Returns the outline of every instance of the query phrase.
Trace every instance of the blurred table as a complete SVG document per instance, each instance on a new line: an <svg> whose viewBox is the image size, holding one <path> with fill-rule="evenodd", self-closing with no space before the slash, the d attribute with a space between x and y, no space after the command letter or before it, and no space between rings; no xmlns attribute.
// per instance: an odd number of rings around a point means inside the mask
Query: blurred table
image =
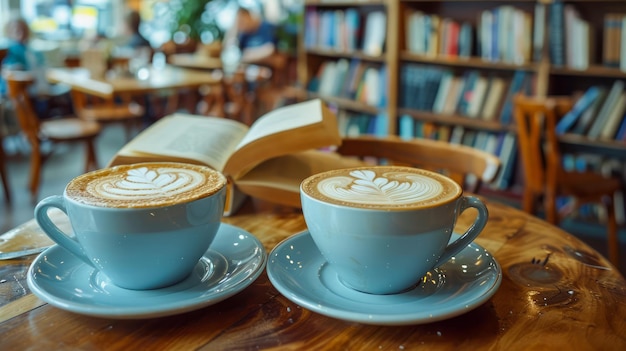
<svg viewBox="0 0 626 351"><path fill-rule="evenodd" d="M47 71L47 79L54 83L63 83L78 91L107 99L124 94L137 95L151 93L161 90L191 88L197 88L204 85L219 84L221 80L221 75L216 76L210 72L201 72L180 67L166 65L159 69L151 67L146 67L145 77L139 79L137 75L109 74L100 78L91 77L89 71L83 68L52 68Z"/></svg>
<svg viewBox="0 0 626 351"><path fill-rule="evenodd" d="M424 349L433 350L558 350L567 349L626 350L626 282L620 272L603 257L581 241L544 221L507 206L487 202L491 218L476 242L489 251L502 267L503 279L499 290L486 302L475 309L454 318L426 324L403 326L379 326L348 322L314 313L293 303L274 288L264 273L251 285L233 297L209 307L175 316L144 320L120 320L89 317L68 312L43 303L28 290L25 277L33 257L0 262L0 297L0 350L36 349L104 349L108 350L149 349L271 349L400 350ZM224 222L243 228L260 239L268 252L283 240L306 228L300 211L279 209L249 201L235 216L224 218ZM0 244L0 252L43 244L49 241L32 221L3 235ZM471 213L458 219L457 228L471 224Z"/></svg>

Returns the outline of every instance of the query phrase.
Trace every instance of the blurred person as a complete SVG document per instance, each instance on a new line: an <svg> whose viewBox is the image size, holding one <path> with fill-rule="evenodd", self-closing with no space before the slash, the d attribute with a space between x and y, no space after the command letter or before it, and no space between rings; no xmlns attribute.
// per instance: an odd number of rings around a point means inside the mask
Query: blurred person
<svg viewBox="0 0 626 351"><path fill-rule="evenodd" d="M5 35L8 40L7 52L6 56L2 61L0 65L3 71L14 70L29 71L32 66L36 65L36 60L34 52L29 48L28 43L30 36L30 29L26 21L22 17L14 16L6 24L4 29ZM5 96L7 92L6 82L1 74L0 77L0 95Z"/></svg>
<svg viewBox="0 0 626 351"><path fill-rule="evenodd" d="M66 113L69 99L69 88L52 86L48 82L45 75L47 64L43 54L32 49L30 42L31 32L28 23L21 16L12 16L6 24L4 30L9 43L7 49L7 55L0 64L1 69L0 80L0 96L6 96L7 92L7 86L4 75L13 70L18 71L28 71L34 76L34 83L30 88L30 94L34 101L37 115L41 118L49 118L59 114Z"/></svg>
<svg viewBox="0 0 626 351"><path fill-rule="evenodd" d="M130 10L127 14L125 18L125 23L126 29L125 33L128 37L125 45L135 49L143 47L151 47L150 42L141 34L139 30L141 25L141 17L138 11L134 10Z"/></svg>
<svg viewBox="0 0 626 351"><path fill-rule="evenodd" d="M243 6L238 8L234 25L227 33L225 37L225 45L232 45L235 40L241 52L240 62L245 63L256 64L270 67L275 73L285 66L286 62L285 56L277 50L277 27L266 20L259 14L251 11Z"/></svg>

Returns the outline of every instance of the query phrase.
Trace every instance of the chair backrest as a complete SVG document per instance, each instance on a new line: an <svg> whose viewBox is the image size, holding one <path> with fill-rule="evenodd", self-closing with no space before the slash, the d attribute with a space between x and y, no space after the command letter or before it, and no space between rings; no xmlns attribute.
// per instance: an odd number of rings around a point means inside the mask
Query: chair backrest
<svg viewBox="0 0 626 351"><path fill-rule="evenodd" d="M423 168L440 172L445 174L462 185L466 184L466 177L471 176L478 181L468 190L475 191L482 182L491 182L495 177L500 167L500 161L498 157L484 151L465 146L440 141L424 139L417 139L405 140L395 136L382 137L368 136L361 136L353 138L344 138L337 152L346 156L356 156L361 158L372 157L378 161L383 159L389 164L399 164Z"/></svg>
<svg viewBox="0 0 626 351"><path fill-rule="evenodd" d="M36 114L33 103L29 94L29 87L34 81L34 76L28 72L7 72L4 77L7 84L7 94L12 104L12 108L15 112L21 129L33 145L39 144L39 135L40 121Z"/></svg>
<svg viewBox="0 0 626 351"><path fill-rule="evenodd" d="M561 167L561 157L556 129L557 119L572 108L573 103L570 97L530 97L518 94L514 99L514 114L517 125L519 148L525 179L525 186L540 193L548 183L555 184Z"/></svg>

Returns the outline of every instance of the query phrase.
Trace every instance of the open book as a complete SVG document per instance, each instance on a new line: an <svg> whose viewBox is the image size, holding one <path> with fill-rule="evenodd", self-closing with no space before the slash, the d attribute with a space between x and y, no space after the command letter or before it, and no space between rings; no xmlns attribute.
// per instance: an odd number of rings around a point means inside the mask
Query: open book
<svg viewBox="0 0 626 351"><path fill-rule="evenodd" d="M229 180L225 212L227 216L236 209L238 200L233 183L245 194L282 204L296 207L300 206L299 183L309 175L330 169L343 167L344 162L351 163L356 162L343 159L330 152L319 151L318 149L339 145L341 141L335 116L321 100L317 99L279 108L262 116L250 126L230 119L182 114L175 114L161 119L143 131L120 150L110 162L110 166L122 164L153 161L174 161L206 165L225 174Z"/></svg>

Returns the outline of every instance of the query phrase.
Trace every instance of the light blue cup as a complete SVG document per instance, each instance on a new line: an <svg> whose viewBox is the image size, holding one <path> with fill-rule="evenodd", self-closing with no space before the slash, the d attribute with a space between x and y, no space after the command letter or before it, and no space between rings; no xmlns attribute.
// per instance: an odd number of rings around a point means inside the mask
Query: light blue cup
<svg viewBox="0 0 626 351"><path fill-rule="evenodd" d="M464 196L461 187L452 180L436 173L406 167L378 166L325 172L305 179L300 188L303 214L309 231L318 249L344 285L359 291L374 294L388 294L399 293L417 285L427 272L449 260L473 241L485 226L488 218L488 210L478 197ZM471 227L456 241L449 243L458 216L468 208L476 208L477 215ZM428 199L428 193L436 193L438 184L446 184L448 190L444 194ZM408 194L421 192L421 200L414 202ZM385 197L401 203L396 206L385 205ZM337 195L337 197L324 196L324 192ZM353 188L362 193L355 197ZM416 182L418 186L411 187L410 182Z"/></svg>
<svg viewBox="0 0 626 351"><path fill-rule="evenodd" d="M210 246L218 231L223 213L226 187L222 186L218 191L209 196L185 202L156 207L138 208L116 208L96 206L80 202L68 196L67 186L62 196L50 196L39 202L35 209L35 219L43 230L52 240L108 277L112 283L120 287L130 289L156 289L174 284L187 277ZM48 212L51 208L58 208L68 215L74 235L69 235L60 230L50 219Z"/></svg>

